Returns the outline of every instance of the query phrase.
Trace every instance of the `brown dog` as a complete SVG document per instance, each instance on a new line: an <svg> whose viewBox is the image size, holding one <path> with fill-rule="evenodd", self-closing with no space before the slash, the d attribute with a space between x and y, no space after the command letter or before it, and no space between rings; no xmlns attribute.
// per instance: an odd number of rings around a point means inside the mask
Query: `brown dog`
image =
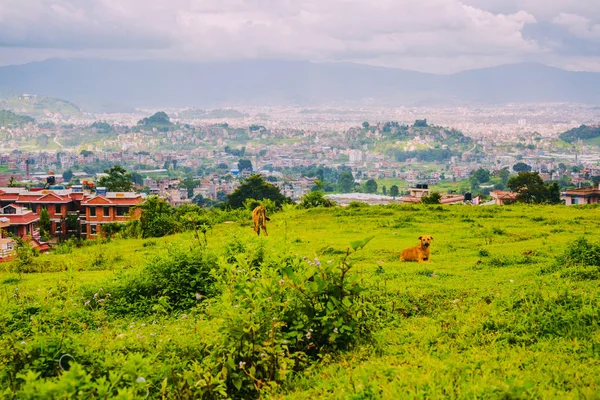
<svg viewBox="0 0 600 400"><path fill-rule="evenodd" d="M400 257L400 261L407 261L430 262L430 245L433 237L428 235L424 235L419 237L420 243L418 246L409 248L403 250Z"/></svg>
<svg viewBox="0 0 600 400"><path fill-rule="evenodd" d="M268 236L266 225L266 221L271 221L266 215L266 208L262 205L255 208L252 213L252 217L254 225L254 230L259 236L261 227L264 232L265 236Z"/></svg>

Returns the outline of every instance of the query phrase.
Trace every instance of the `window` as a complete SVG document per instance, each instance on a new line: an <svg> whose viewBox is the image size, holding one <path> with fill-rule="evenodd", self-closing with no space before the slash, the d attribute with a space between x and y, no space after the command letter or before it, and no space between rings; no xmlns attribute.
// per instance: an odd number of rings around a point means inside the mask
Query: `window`
<svg viewBox="0 0 600 400"><path fill-rule="evenodd" d="M96 235L97 231L97 225L95 224L91 224L90 227L90 234L92 235Z"/></svg>
<svg viewBox="0 0 600 400"><path fill-rule="evenodd" d="M572 199L572 203L573 205L577 205L579 202L578 203L578 199L577 197L573 197Z"/></svg>
<svg viewBox="0 0 600 400"><path fill-rule="evenodd" d="M60 215L62 213L61 209L61 205L55 205L55 213L56 215Z"/></svg>
<svg viewBox="0 0 600 400"><path fill-rule="evenodd" d="M94 207L90 207L89 212L90 210L90 217L95 217L96 215L96 208Z"/></svg>
<svg viewBox="0 0 600 400"><path fill-rule="evenodd" d="M116 212L118 217L119 216L125 216L129 211L129 207L117 207Z"/></svg>
<svg viewBox="0 0 600 400"><path fill-rule="evenodd" d="M108 207L104 207L104 217L109 217L110 215L110 208Z"/></svg>

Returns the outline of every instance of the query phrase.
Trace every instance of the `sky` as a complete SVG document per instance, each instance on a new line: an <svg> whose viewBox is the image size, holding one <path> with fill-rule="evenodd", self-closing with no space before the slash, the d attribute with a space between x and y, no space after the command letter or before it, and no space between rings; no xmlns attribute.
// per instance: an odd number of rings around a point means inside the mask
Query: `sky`
<svg viewBox="0 0 600 400"><path fill-rule="evenodd" d="M121 59L165 59L197 61L252 59L288 59L324 62L343 61L445 74L470 69L520 62L536 62L576 71L600 71L600 0L248 0L0 0L0 65L20 64L55 57Z"/></svg>

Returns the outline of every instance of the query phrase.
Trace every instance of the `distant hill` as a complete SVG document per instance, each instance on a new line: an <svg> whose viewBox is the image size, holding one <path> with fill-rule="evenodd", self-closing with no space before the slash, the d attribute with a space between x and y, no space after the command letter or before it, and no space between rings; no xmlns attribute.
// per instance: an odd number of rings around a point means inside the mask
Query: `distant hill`
<svg viewBox="0 0 600 400"><path fill-rule="evenodd" d="M34 122L36 120L28 116L19 115L12 112L8 110L0 110L0 127L14 126L18 126L29 123Z"/></svg>
<svg viewBox="0 0 600 400"><path fill-rule="evenodd" d="M165 132L173 128L174 124L170 120L169 116L164 112L160 111L147 118L144 118L137 123L137 127L143 130L151 130L155 128L159 131Z"/></svg>
<svg viewBox="0 0 600 400"><path fill-rule="evenodd" d="M10 110L16 113L23 114L37 119L44 118L50 118L54 116L59 116L65 119L79 116L83 113L80 108L71 102L62 99L36 95L24 94L24 95L2 98L0 98L0 109L5 109ZM0 77L0 86L2 86L2 78ZM3 75L0 71L0 76Z"/></svg>
<svg viewBox="0 0 600 400"><path fill-rule="evenodd" d="M487 104L513 102L572 102L600 104L600 73L572 72L537 64L518 64L467 71L451 75L440 75L346 63L316 63L301 61L264 60L202 63L159 61L113 61L84 59L54 59L45 61L15 66L0 67L0 91L38 94L69 99L88 110L97 110L108 104L142 107L177 107L216 108L240 105L291 105L308 106L341 105L410 105Z"/></svg>
<svg viewBox="0 0 600 400"><path fill-rule="evenodd" d="M575 142L578 140L587 140L594 139L600 137L600 126L593 126L581 125L580 127L574 128L562 133L559 135L560 139L566 142L571 143Z"/></svg>

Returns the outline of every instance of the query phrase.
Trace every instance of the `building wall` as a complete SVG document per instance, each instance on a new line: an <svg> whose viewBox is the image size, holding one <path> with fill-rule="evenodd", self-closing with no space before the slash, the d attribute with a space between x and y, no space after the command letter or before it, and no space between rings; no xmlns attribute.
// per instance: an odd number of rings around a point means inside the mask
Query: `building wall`
<svg viewBox="0 0 600 400"><path fill-rule="evenodd" d="M128 207L128 215L117 215L117 205L103 206L86 205L84 206L85 210L86 222L84 231L85 231L87 239L94 239L100 236L101 229L101 225L105 223L119 222L124 223L130 220L141 218L141 208L132 209L133 206L121 206L124 207ZM95 206L96 211L96 215L92 217L90 209ZM96 225L96 233L92 233L92 225ZM104 216L104 209L108 209L108 216Z"/></svg>

